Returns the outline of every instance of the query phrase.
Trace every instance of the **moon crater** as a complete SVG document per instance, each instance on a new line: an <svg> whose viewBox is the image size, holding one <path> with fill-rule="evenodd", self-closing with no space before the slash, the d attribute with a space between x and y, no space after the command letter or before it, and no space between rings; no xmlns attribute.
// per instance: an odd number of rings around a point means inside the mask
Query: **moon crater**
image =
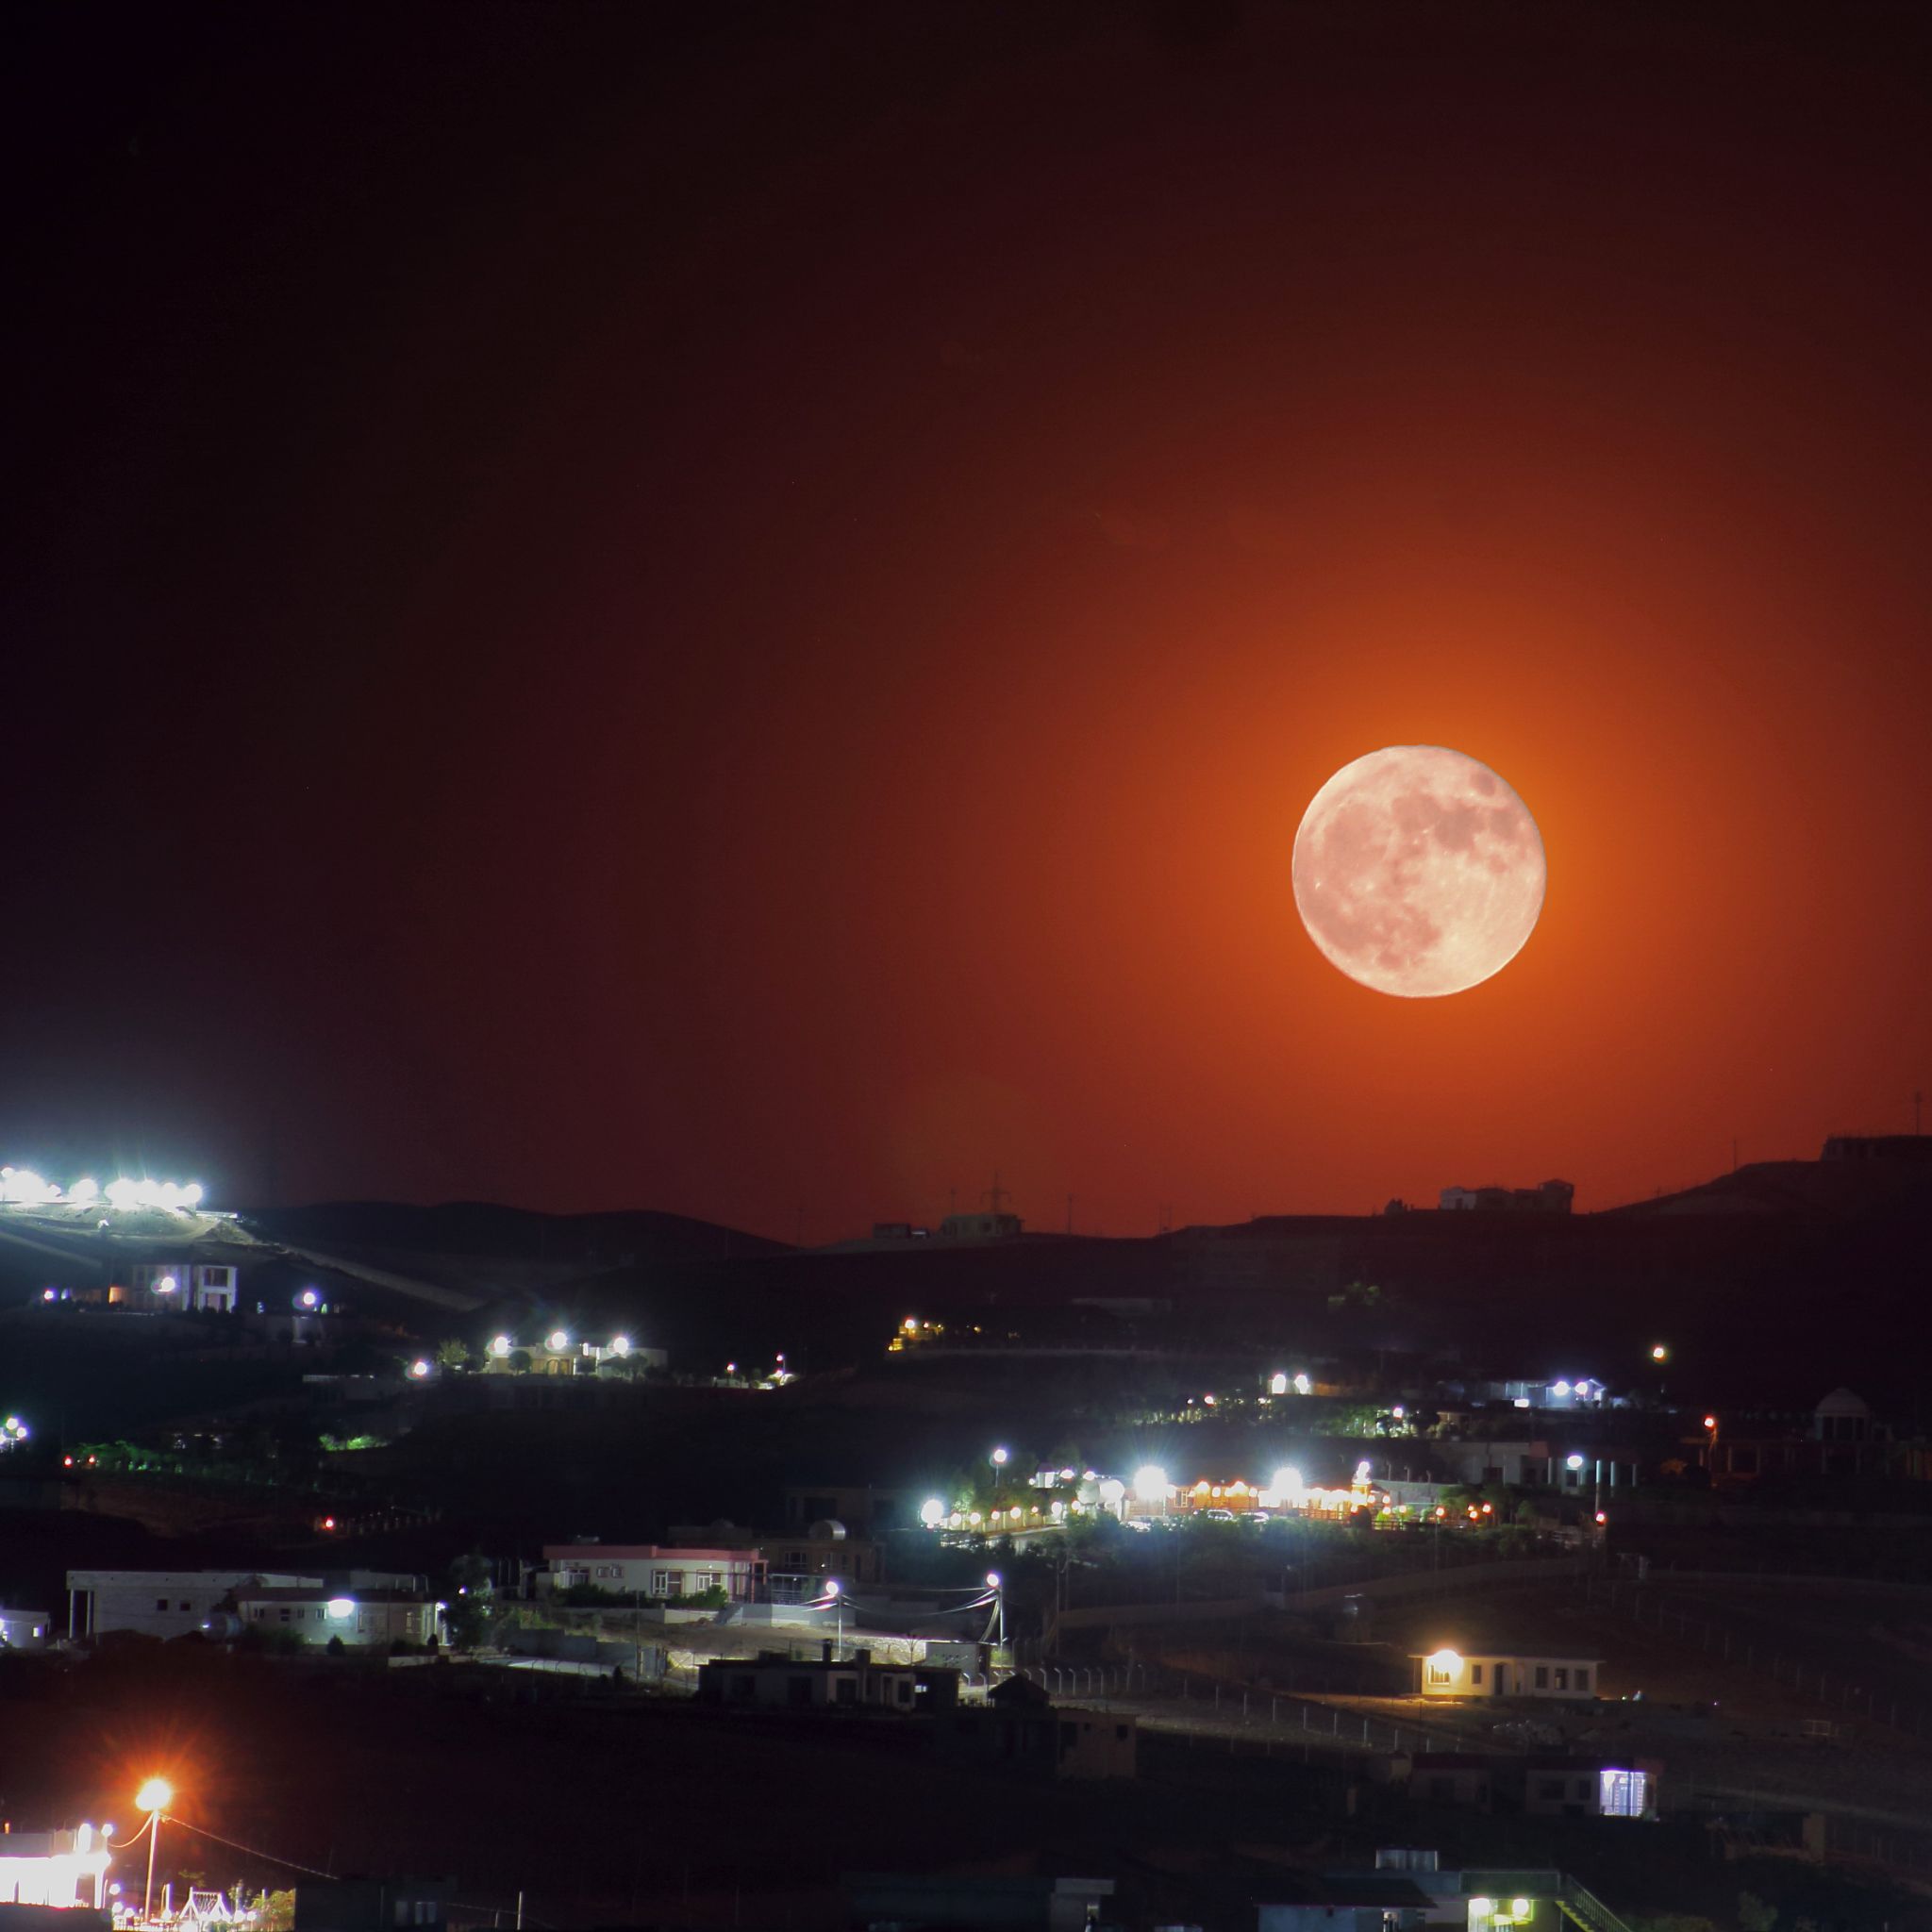
<svg viewBox="0 0 1932 1932"><path fill-rule="evenodd" d="M1493 975L1520 951L1540 917L1546 883L1545 852L1535 821L1507 781L1474 758L1441 746L1395 746L1366 755L1336 773L1311 800L1293 842L1292 882L1298 910L1314 943L1342 973L1377 991L1403 997L1436 997L1466 990Z"/></svg>

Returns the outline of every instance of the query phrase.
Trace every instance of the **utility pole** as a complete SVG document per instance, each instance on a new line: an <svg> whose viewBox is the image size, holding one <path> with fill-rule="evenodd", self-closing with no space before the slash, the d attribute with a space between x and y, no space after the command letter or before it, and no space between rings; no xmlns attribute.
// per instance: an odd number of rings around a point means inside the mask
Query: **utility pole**
<svg viewBox="0 0 1932 1932"><path fill-rule="evenodd" d="M1003 1189L998 1169L994 1172L992 1187L981 1196L988 1204L990 1213L995 1216L1001 1214L1004 1204L1010 1199L1009 1191Z"/></svg>

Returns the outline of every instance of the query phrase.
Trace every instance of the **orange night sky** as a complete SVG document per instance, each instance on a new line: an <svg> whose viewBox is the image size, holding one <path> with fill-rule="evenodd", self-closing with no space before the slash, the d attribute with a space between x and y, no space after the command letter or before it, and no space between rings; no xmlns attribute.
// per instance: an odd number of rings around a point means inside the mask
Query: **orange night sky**
<svg viewBox="0 0 1932 1932"><path fill-rule="evenodd" d="M0 974L6 1158L95 1148L208 1169L224 1202L360 1194L665 1208L819 1241L974 1203L998 1167L1027 1220L1117 1234L1272 1211L1363 1211L1451 1184L1568 1177L1594 1208L1754 1158L1812 1154L1831 1127L1903 1131L1932 1072L1927 482L1925 20L1910 11L1683 8L1210 8L1197 33L1168 8L748 10L706 27L616 12L527 47L506 24L452 57L397 28L385 77L294 20L211 81L131 68L95 119L149 129L141 171L76 161L58 178L80 254L61 253L16 354L94 316L30 410L31 451L62 516L28 513L7 613L42 717L97 691L86 783L44 743L17 761L19 848L184 853L193 872L79 895ZM1498 978L1445 1000L1396 1001L1346 981L1302 932L1288 877L1301 811L1336 768L1383 744L1448 744L1495 768L1536 815L1550 866L1541 926Z"/></svg>

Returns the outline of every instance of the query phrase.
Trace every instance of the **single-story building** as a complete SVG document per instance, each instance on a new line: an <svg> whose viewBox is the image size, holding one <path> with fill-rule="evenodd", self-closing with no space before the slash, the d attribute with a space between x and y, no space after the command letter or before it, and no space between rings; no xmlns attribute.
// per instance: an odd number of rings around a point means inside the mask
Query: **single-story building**
<svg viewBox="0 0 1932 1932"><path fill-rule="evenodd" d="M6 1832L0 1839L0 1902L19 1906L104 1908L104 1881L111 1855L104 1833L89 1823L70 1828L42 1832Z"/></svg>
<svg viewBox="0 0 1932 1932"><path fill-rule="evenodd" d="M0 1607L0 1649L24 1650L43 1648L51 1639L53 1616L46 1610Z"/></svg>
<svg viewBox="0 0 1932 1932"><path fill-rule="evenodd" d="M1033 1771L1058 1779L1133 1778L1137 1774L1138 1721L1133 1714L1054 1704L1043 1689L1015 1676L996 1687L983 1707L959 1708L939 1722L934 1746L941 1757Z"/></svg>
<svg viewBox="0 0 1932 1932"><path fill-rule="evenodd" d="M1433 1804L1450 1805L1488 1812L1494 1807L1496 1774L1503 1760L1485 1755L1445 1752L1416 1754L1410 1761L1408 1783L1410 1796Z"/></svg>
<svg viewBox="0 0 1932 1932"><path fill-rule="evenodd" d="M187 1572L76 1570L66 1573L69 1600L68 1637L72 1640L125 1630L167 1639L200 1631L212 1613L236 1588L248 1584L320 1590L325 1580L319 1575L226 1571Z"/></svg>
<svg viewBox="0 0 1932 1932"><path fill-rule="evenodd" d="M781 1652L761 1652L756 1659L725 1659L708 1662L699 1667L699 1700L739 1708L863 1709L908 1715L953 1709L958 1706L959 1672L942 1667L874 1663L870 1651L860 1647L848 1658L833 1657L834 1643L827 1640L822 1658L802 1660Z"/></svg>
<svg viewBox="0 0 1932 1932"><path fill-rule="evenodd" d="M623 1597L639 1596L666 1601L723 1589L731 1602L756 1601L762 1595L765 1569L763 1554L754 1548L688 1547L573 1543L543 1546L544 1568L536 1573L535 1587L540 1594L558 1592L580 1586L591 1586Z"/></svg>
<svg viewBox="0 0 1932 1932"><path fill-rule="evenodd" d="M1257 1902L1257 1932L1410 1932L1427 1923L1434 1900L1410 1876L1395 1872L1310 1874L1295 1886L1304 1895L1291 1902Z"/></svg>
<svg viewBox="0 0 1932 1932"><path fill-rule="evenodd" d="M1528 1815L1640 1819L1656 1816L1660 1764L1651 1761L1614 1763L1594 1757L1551 1757L1531 1758L1524 1768L1523 1808Z"/></svg>
<svg viewBox="0 0 1932 1932"><path fill-rule="evenodd" d="M1463 1654L1448 1647L1426 1654L1411 1654L1420 1692L1424 1697L1574 1699L1594 1699L1599 1658L1493 1652Z"/></svg>
<svg viewBox="0 0 1932 1932"><path fill-rule="evenodd" d="M443 1641L443 1606L412 1590L378 1589L340 1594L322 1588L277 1588L250 1583L232 1591L226 1606L244 1628L265 1631L284 1630L320 1646L338 1637L345 1646L374 1645L404 1641L417 1644Z"/></svg>

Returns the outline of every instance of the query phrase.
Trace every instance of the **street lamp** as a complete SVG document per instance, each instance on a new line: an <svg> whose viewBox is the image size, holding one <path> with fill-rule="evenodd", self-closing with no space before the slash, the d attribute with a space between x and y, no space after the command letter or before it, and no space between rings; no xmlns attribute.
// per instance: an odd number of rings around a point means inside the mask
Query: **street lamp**
<svg viewBox="0 0 1932 1932"><path fill-rule="evenodd" d="M996 1647L1004 1648L1006 1641L1006 1632L1004 1596L1001 1573L995 1571L987 1573L987 1585L994 1593L997 1619L996 1633Z"/></svg>
<svg viewBox="0 0 1932 1932"><path fill-rule="evenodd" d="M835 1632L834 1661L840 1660L842 1653L842 1620L843 1597L840 1581L835 1577L826 1578L825 1588L827 1596L836 1612Z"/></svg>
<svg viewBox="0 0 1932 1932"><path fill-rule="evenodd" d="M151 1777L142 1784L136 1795L135 1803L138 1808L150 1814L150 1847L143 1907L143 1921L151 1919L152 1895L158 1833L167 1804L172 1803L175 1793L172 1785L161 1777Z"/></svg>

